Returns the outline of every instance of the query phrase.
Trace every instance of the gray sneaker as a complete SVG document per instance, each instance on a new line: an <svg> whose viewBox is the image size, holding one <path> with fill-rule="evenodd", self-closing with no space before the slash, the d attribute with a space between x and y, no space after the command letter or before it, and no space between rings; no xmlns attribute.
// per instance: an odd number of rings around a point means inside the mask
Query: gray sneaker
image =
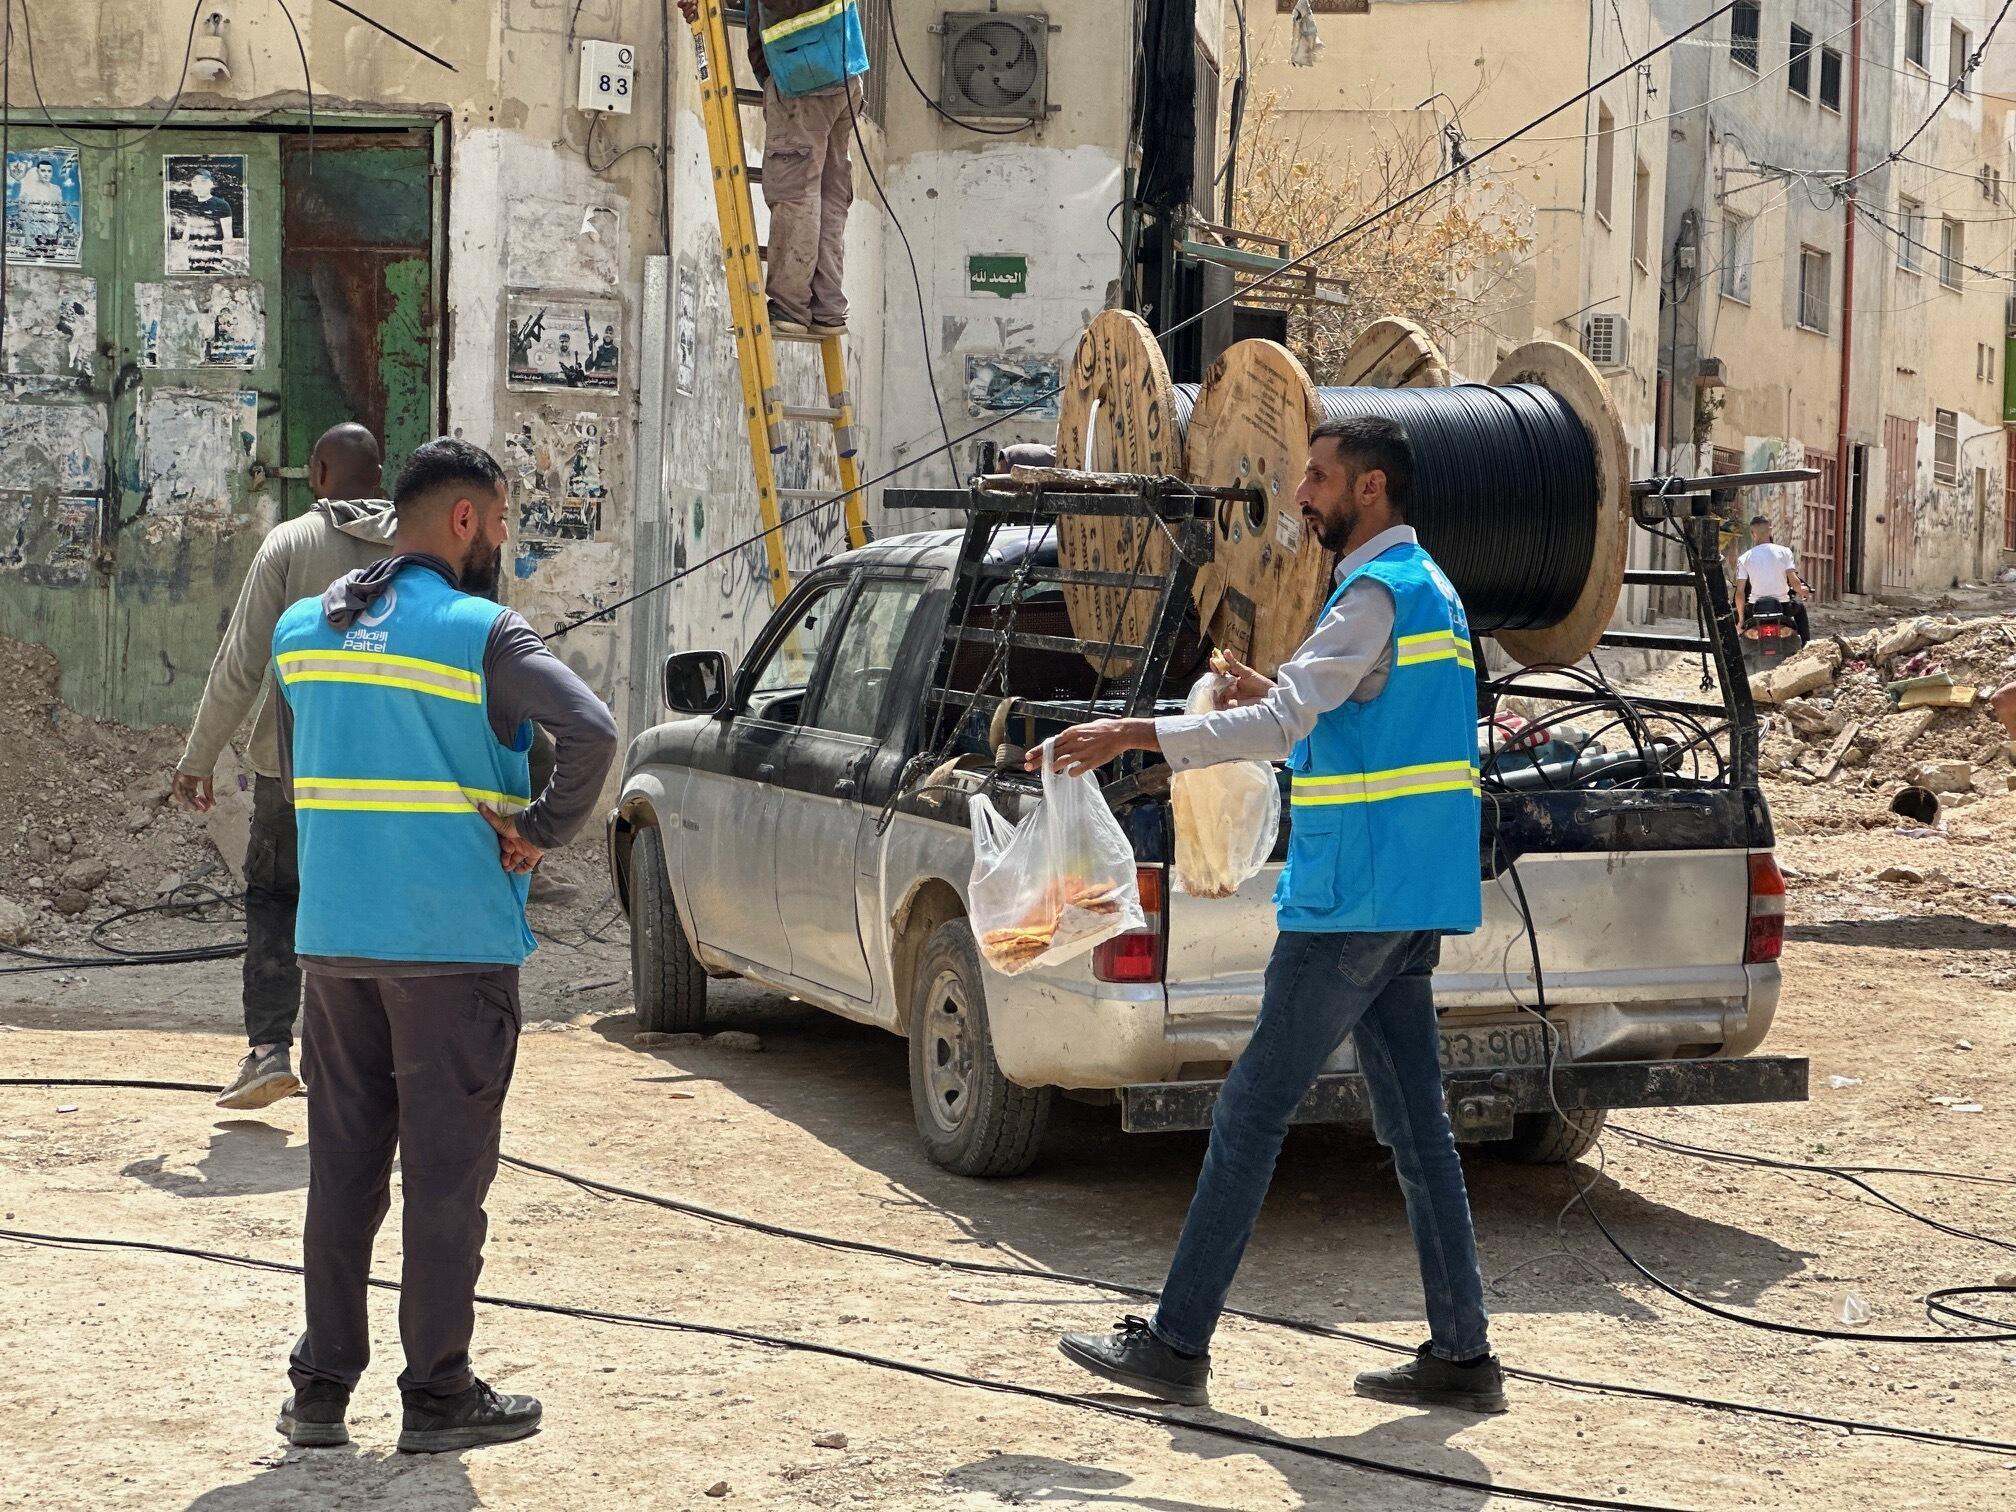
<svg viewBox="0 0 2016 1512"><path fill-rule="evenodd" d="M1449 1407L1476 1413L1500 1413L1507 1410L1502 1368L1496 1356L1487 1356L1475 1364L1457 1365L1434 1354L1428 1343L1420 1346L1413 1361L1394 1368L1360 1373L1354 1380L1355 1394L1384 1402L1428 1408Z"/></svg>
<svg viewBox="0 0 2016 1512"><path fill-rule="evenodd" d="M303 1085L292 1070L289 1045L254 1047L241 1062L237 1076L223 1091L215 1105L220 1108L234 1110L260 1109L294 1094Z"/></svg>

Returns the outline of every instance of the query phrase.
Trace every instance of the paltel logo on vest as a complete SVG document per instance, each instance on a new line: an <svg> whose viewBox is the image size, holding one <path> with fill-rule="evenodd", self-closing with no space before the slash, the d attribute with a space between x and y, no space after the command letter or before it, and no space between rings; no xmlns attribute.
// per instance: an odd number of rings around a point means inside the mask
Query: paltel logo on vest
<svg viewBox="0 0 2016 1512"><path fill-rule="evenodd" d="M367 611L357 616L356 626L346 634L343 644L344 649L385 652L389 643L389 632L374 629L389 619L396 607L397 598L396 587L388 587L382 596L375 600Z"/></svg>

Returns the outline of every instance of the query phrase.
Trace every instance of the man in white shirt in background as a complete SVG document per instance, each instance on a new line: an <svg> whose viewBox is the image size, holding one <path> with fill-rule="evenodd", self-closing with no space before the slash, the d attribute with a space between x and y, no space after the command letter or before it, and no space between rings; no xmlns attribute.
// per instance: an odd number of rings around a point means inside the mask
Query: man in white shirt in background
<svg viewBox="0 0 2016 1512"><path fill-rule="evenodd" d="M1751 522L1754 545L1739 557L1737 567L1738 592L1736 610L1738 630L1743 628L1751 599L1774 598L1782 602L1802 642L1812 639L1805 602L1812 592L1797 571L1797 558L1791 548L1774 542L1772 523L1768 517L1759 513Z"/></svg>

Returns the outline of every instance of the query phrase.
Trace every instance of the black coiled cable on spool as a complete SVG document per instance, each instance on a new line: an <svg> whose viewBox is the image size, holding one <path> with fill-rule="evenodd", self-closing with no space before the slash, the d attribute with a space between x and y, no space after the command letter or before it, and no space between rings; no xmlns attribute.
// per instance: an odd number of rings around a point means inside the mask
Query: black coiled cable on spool
<svg viewBox="0 0 2016 1512"><path fill-rule="evenodd" d="M1568 617L1592 571L1599 490L1595 457L1588 434L1562 397L1534 384L1499 386L1469 385L1421 389L1325 388L1316 391L1324 420L1379 417L1400 423L1411 441L1415 469L1406 518L1462 595L1474 631L1545 629Z"/></svg>

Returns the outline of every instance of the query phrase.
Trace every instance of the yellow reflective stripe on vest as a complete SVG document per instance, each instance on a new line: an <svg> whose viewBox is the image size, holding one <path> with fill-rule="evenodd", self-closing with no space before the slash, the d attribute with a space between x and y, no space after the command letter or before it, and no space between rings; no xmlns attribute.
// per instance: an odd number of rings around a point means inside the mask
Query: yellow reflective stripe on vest
<svg viewBox="0 0 2016 1512"><path fill-rule="evenodd" d="M1442 631L1399 637L1395 662L1396 666L1410 666L1441 660L1455 660L1464 668L1474 670L1472 642L1450 631Z"/></svg>
<svg viewBox="0 0 2016 1512"><path fill-rule="evenodd" d="M453 665L385 653L319 649L283 653L275 659L278 673L283 683L339 682L396 687L468 703L484 702L481 676Z"/></svg>
<svg viewBox="0 0 2016 1512"><path fill-rule="evenodd" d="M848 0L831 0L831 2L795 17L788 18L761 30L761 37L764 42L778 41L799 31L816 25L839 16L844 12Z"/></svg>
<svg viewBox="0 0 2016 1512"><path fill-rule="evenodd" d="M1478 769L1473 762L1460 761L1432 763L1358 774L1295 776L1292 782L1292 804L1301 806L1367 803L1447 792L1479 790Z"/></svg>
<svg viewBox="0 0 2016 1512"><path fill-rule="evenodd" d="M529 806L529 799L499 792L469 787L454 782L398 779L297 777L294 781L295 807L309 809L412 813L472 813L479 802L506 812L521 811Z"/></svg>

